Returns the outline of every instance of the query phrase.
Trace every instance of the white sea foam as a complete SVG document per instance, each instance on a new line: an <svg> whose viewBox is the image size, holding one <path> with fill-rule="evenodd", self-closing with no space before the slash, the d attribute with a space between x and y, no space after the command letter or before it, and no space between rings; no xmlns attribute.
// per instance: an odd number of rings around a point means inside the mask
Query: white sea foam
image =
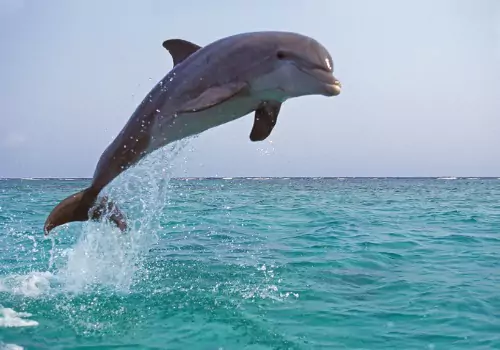
<svg viewBox="0 0 500 350"><path fill-rule="evenodd" d="M10 308L5 308L0 304L0 327L29 327L38 326L38 322L32 320L28 320L24 318L29 317L33 316L29 313L23 312L17 312Z"/></svg>
<svg viewBox="0 0 500 350"><path fill-rule="evenodd" d="M48 292L51 288L50 281L53 276L50 272L32 272L25 275L18 275L16 274L0 278L0 292L7 292L11 294L29 297L37 297Z"/></svg>
<svg viewBox="0 0 500 350"><path fill-rule="evenodd" d="M23 347L16 344L14 344L4 343L0 341L0 350L21 350L25 349Z"/></svg>

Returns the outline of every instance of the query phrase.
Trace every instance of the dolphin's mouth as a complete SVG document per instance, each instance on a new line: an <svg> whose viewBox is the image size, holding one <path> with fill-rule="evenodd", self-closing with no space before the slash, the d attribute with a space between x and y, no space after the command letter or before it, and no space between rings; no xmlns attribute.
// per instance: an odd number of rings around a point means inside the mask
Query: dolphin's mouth
<svg viewBox="0 0 500 350"><path fill-rule="evenodd" d="M336 80L334 84L326 84L327 95L328 94L330 96L336 96L340 94L341 92L341 84L340 82Z"/></svg>
<svg viewBox="0 0 500 350"><path fill-rule="evenodd" d="M324 84L325 92L325 96L336 96L340 94L341 90L341 85L340 81L335 78L332 73L326 70L319 68L307 69L303 69L299 68L305 73L311 76L317 80Z"/></svg>

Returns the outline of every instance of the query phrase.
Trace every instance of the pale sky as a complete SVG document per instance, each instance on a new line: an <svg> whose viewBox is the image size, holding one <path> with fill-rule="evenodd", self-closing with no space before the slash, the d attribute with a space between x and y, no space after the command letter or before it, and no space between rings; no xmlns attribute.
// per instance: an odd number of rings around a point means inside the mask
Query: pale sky
<svg viewBox="0 0 500 350"><path fill-rule="evenodd" d="M500 176L500 0L254 0L250 1L78 0L0 0L0 177L90 177L101 154L127 121L137 105L149 91L172 67L172 59L160 44L168 38L183 38L203 46L222 37L242 32L262 30L281 30L294 31L314 37L326 46L334 58L335 74L343 84L343 92L337 97L308 96L287 101L282 108L278 122L270 138L260 144L249 141L253 115L208 131L191 141L182 171L180 167L175 175L194 176Z"/></svg>

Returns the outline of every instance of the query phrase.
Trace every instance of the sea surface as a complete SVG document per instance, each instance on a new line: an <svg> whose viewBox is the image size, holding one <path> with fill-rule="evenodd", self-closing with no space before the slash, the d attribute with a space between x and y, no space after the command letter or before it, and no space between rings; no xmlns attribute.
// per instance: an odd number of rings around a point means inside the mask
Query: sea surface
<svg viewBox="0 0 500 350"><path fill-rule="evenodd" d="M42 230L45 217L60 200L88 186L89 179L0 179L0 349L331 349L500 349L500 179L451 178L431 179L301 178L171 179L146 172L130 174L108 191L127 215L132 230L124 235L106 222L73 223L58 228L46 239Z"/></svg>

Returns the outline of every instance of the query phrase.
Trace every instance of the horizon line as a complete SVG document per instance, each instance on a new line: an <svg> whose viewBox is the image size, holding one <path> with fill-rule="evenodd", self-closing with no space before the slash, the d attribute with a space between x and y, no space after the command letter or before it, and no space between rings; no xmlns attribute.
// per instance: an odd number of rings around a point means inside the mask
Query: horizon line
<svg viewBox="0 0 500 350"><path fill-rule="evenodd" d="M177 176L169 178L172 180L186 180L221 179L225 180L234 179L500 179L500 176L454 176L448 175L450 176L187 176L181 177ZM92 180L92 177L0 177L0 180Z"/></svg>

